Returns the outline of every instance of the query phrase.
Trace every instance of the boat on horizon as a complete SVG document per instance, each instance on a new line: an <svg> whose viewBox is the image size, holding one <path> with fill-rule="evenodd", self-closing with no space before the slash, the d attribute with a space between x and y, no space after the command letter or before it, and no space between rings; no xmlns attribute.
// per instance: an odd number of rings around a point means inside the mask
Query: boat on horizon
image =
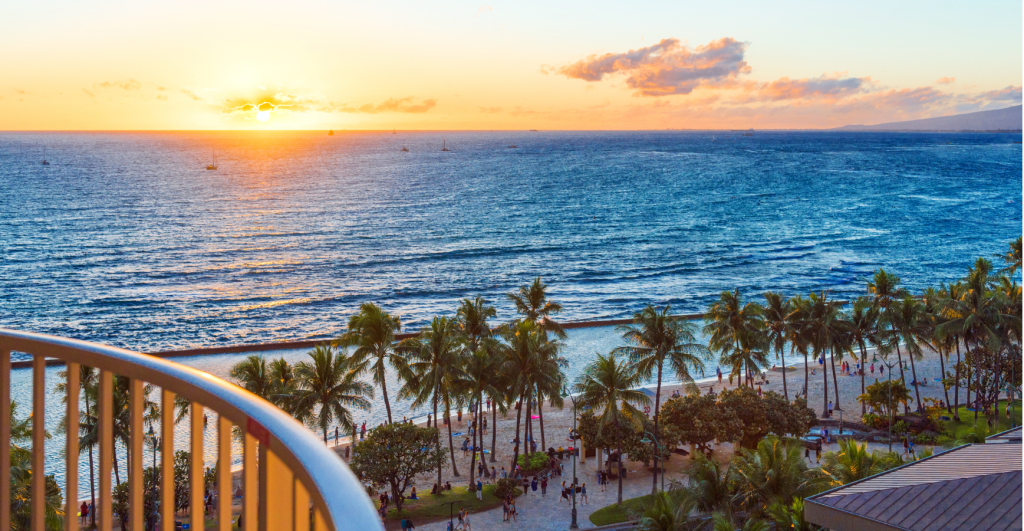
<svg viewBox="0 0 1024 531"><path fill-rule="evenodd" d="M328 133L328 136L333 136L334 134L334 133L333 129L330 129Z"/></svg>
<svg viewBox="0 0 1024 531"><path fill-rule="evenodd" d="M513 149L517 149L518 147L518 146L514 144L510 144L508 147L508 148Z"/></svg>
<svg viewBox="0 0 1024 531"><path fill-rule="evenodd" d="M212 163L206 166L206 170L217 170L217 162L215 148L212 152L212 156L213 160Z"/></svg>
<svg viewBox="0 0 1024 531"><path fill-rule="evenodd" d="M443 138L443 147L441 151L444 152L450 152L451 150L446 147L446 142Z"/></svg>
<svg viewBox="0 0 1024 531"><path fill-rule="evenodd" d="M400 151L404 152L408 152L410 151L406 148L408 147L403 146L401 150Z"/></svg>
<svg viewBox="0 0 1024 531"><path fill-rule="evenodd" d="M50 162L47 160L46 155L46 149L44 146L44 153L41 162L42 165L50 165Z"/></svg>

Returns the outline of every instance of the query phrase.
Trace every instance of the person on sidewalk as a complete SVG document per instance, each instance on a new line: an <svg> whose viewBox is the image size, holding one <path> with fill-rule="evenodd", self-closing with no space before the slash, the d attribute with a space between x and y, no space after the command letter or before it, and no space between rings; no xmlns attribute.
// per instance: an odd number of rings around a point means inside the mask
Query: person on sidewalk
<svg viewBox="0 0 1024 531"><path fill-rule="evenodd" d="M587 505L588 503L587 492L585 483L582 483L581 490L581 504L583 505Z"/></svg>

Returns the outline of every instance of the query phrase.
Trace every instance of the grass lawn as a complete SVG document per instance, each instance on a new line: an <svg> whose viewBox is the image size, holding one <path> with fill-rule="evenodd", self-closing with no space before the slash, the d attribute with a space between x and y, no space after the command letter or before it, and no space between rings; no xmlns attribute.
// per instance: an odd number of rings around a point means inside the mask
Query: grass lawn
<svg viewBox="0 0 1024 531"><path fill-rule="evenodd" d="M940 421L940 427L948 434L952 435L960 432L964 430L973 428L974 424L974 412L964 406L959 408L960 422L952 421ZM999 403L999 415L997 415L997 422L990 431L989 435L993 435L1008 430L1012 427L1010 419L1006 419L1005 409L1007 401L1002 399ZM1021 401L1017 399L1014 403L1016 422L1016 426L1021 426L1022 414ZM983 412L979 411L978 420L978 425L987 425L988 417Z"/></svg>
<svg viewBox="0 0 1024 531"><path fill-rule="evenodd" d="M423 494L419 500L406 499L400 512L393 508L387 514L386 522L398 522L402 519L409 518L417 525L448 518L450 510L452 515L457 515L460 508L466 507L472 514L502 505L502 500L494 495L495 485L484 485L482 501L476 499L476 493L468 491L467 487L455 487L450 491L445 491L438 495ZM455 502L450 509L448 503ZM521 490L517 490L517 496L521 494Z"/></svg>
<svg viewBox="0 0 1024 531"><path fill-rule="evenodd" d="M612 504L593 512L588 519L596 526L601 526L630 521L634 518L631 513L639 512L645 503L650 500L651 495L638 497L623 500L622 505Z"/></svg>

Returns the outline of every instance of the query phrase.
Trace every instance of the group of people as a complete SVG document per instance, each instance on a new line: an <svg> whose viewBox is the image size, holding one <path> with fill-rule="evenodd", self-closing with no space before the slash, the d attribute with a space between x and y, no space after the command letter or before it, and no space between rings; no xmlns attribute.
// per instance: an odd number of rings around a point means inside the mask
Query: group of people
<svg viewBox="0 0 1024 531"><path fill-rule="evenodd" d="M559 504L562 500L571 501L571 496L573 495L574 485L567 485L566 481L563 481L561 487L561 497L559 500ZM580 495L580 502L582 506L588 504L587 492L585 482L580 486L575 486L576 493Z"/></svg>
<svg viewBox="0 0 1024 531"><path fill-rule="evenodd" d="M517 511L514 497L510 494L503 500L503 521L517 521Z"/></svg>

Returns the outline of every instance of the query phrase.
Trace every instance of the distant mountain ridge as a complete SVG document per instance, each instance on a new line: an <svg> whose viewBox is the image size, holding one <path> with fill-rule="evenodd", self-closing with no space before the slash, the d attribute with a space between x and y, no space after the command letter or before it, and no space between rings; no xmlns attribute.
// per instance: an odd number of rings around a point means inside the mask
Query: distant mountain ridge
<svg viewBox="0 0 1024 531"><path fill-rule="evenodd" d="M964 114L873 125L849 125L833 129L839 131L1022 131L1022 104L1001 109L968 113Z"/></svg>

